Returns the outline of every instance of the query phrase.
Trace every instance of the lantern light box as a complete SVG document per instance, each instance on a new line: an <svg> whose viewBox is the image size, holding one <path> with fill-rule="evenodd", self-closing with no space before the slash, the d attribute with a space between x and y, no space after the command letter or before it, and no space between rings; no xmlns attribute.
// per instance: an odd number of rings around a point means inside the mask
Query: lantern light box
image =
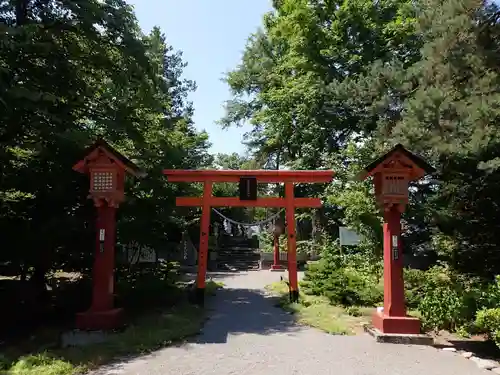
<svg viewBox="0 0 500 375"><path fill-rule="evenodd" d="M112 171L106 171L93 170L91 173L91 190L96 192L100 192L111 191L115 189L116 185L116 174Z"/></svg>
<svg viewBox="0 0 500 375"><path fill-rule="evenodd" d="M389 209L396 206L402 213L408 201L409 182L420 179L427 174L436 171L425 160L407 150L400 143L387 153L370 164L364 170L357 178L364 179L372 176L374 180L376 198L380 206Z"/></svg>
<svg viewBox="0 0 500 375"><path fill-rule="evenodd" d="M94 201L96 206L100 206L103 201L117 207L124 199L124 189L125 175L129 174L135 177L144 177L145 174L131 161L117 151L103 140L99 140L85 151L85 158L79 161L73 168L76 171L88 175L90 179L89 195Z"/></svg>

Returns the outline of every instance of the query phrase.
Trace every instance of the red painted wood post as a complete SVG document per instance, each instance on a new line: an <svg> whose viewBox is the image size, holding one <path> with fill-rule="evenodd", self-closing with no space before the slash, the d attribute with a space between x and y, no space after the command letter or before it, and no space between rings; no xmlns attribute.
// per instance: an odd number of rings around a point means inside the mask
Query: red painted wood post
<svg viewBox="0 0 500 375"><path fill-rule="evenodd" d="M273 234L273 263L271 267L271 271L280 271L284 270L284 268L281 264L280 257L280 246L279 235L277 234Z"/></svg>
<svg viewBox="0 0 500 375"><path fill-rule="evenodd" d="M206 278L208 259L209 235L211 202L212 194L212 181L205 181L204 184L202 202L202 211L200 225L200 239L198 259L197 287L196 296L197 301L200 305L204 304L205 289L206 283Z"/></svg>
<svg viewBox="0 0 500 375"><path fill-rule="evenodd" d="M297 302L299 297L297 269L296 244L295 212L294 201L294 186L292 182L285 182L286 215L287 221L287 237L288 259L288 265L290 289L290 296L291 302Z"/></svg>
<svg viewBox="0 0 500 375"><path fill-rule="evenodd" d="M104 202L97 208L96 243L95 256L93 272L93 300L89 311L96 312L107 311L113 309L114 301L113 293L114 291L114 275L115 241L116 235L115 231L116 223L116 207L113 207Z"/></svg>
<svg viewBox="0 0 500 375"><path fill-rule="evenodd" d="M384 222L383 226L384 242L384 313L390 317L406 317L406 312L404 291L403 270L403 258L400 235L401 233L401 226L400 222L401 214L397 207L393 207L384 211Z"/></svg>

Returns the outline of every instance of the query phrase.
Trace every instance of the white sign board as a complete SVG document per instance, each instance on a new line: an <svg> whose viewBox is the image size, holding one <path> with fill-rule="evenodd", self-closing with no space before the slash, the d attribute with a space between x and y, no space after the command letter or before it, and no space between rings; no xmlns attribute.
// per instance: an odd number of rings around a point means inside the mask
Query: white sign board
<svg viewBox="0 0 500 375"><path fill-rule="evenodd" d="M346 227L339 227L339 233L340 245L343 246L356 246L360 244L361 238L357 233L350 229Z"/></svg>

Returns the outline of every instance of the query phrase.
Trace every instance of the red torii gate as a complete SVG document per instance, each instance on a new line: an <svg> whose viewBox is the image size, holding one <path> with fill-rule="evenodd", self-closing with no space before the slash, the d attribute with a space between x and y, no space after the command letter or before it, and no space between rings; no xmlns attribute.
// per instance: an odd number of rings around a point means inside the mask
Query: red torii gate
<svg viewBox="0 0 500 375"><path fill-rule="evenodd" d="M321 207L321 200L317 198L295 198L294 193L294 183L329 183L333 178L335 172L327 170L308 171L274 170L171 170L167 169L163 171L169 182L203 182L203 197L177 197L176 206L202 207L202 212L200 230L200 241L198 259L197 288L197 300L202 305L204 301L204 294L207 266L210 213L212 207L230 206L235 207L285 207L286 211L288 255L288 266L290 289L290 298L294 303L299 297L297 273L296 248L295 207L307 207L314 208ZM240 184L240 197L216 197L212 196L213 184L221 182L231 182ZM257 183L285 183L285 197L257 197Z"/></svg>

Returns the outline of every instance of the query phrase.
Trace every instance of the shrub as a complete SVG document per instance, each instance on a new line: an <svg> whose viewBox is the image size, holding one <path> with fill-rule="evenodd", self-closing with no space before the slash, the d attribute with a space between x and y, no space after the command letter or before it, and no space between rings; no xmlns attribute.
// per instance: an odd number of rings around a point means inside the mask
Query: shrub
<svg viewBox="0 0 500 375"><path fill-rule="evenodd" d="M176 283L178 277L175 273L175 268L173 264L165 263L151 269L140 268L127 273L118 278L116 285L117 305L125 308L130 311L134 311L157 307L166 307L171 306L178 302L182 297L182 289L177 286Z"/></svg>
<svg viewBox="0 0 500 375"><path fill-rule="evenodd" d="M496 308L500 303L500 276L497 276L494 283L490 283L478 291L475 296L477 304L477 313L473 329L479 332L488 334L488 335L500 348L500 308Z"/></svg>
<svg viewBox="0 0 500 375"><path fill-rule="evenodd" d="M334 247L330 252L323 253L323 257L318 262L309 265L306 271L304 279L301 285L304 291L309 294L326 296L332 304L338 304L346 306L357 305L372 306L380 302L383 298L383 289L379 282L381 274L381 269L379 264L370 262L364 254L352 254L348 256L342 256Z"/></svg>
<svg viewBox="0 0 500 375"><path fill-rule="evenodd" d="M489 337L493 340L498 347L500 347L500 308L493 308L489 309L484 309L479 311L475 320L475 324L478 328L487 333Z"/></svg>
<svg viewBox="0 0 500 375"><path fill-rule="evenodd" d="M420 302L418 308L421 315L424 329L435 329L433 330L447 329L453 331L458 327L465 323L465 313L466 306L462 297L454 288L443 287L433 289L429 289Z"/></svg>
<svg viewBox="0 0 500 375"><path fill-rule="evenodd" d="M495 308L493 309L485 309L478 311L475 323L478 328L487 333L489 337L493 340L498 347L500 347L500 308Z"/></svg>
<svg viewBox="0 0 500 375"><path fill-rule="evenodd" d="M346 310L347 314L351 316L358 317L362 315L362 313L359 307L357 306L348 306Z"/></svg>
<svg viewBox="0 0 500 375"><path fill-rule="evenodd" d="M421 301L425 294L425 289L429 276L427 272L422 270L416 269L404 269L404 274L405 296L406 304L409 309L416 309Z"/></svg>
<svg viewBox="0 0 500 375"><path fill-rule="evenodd" d="M460 274L443 265L437 265L427 270L405 269L404 274L407 307L412 310L417 309L422 320L423 327L427 330L438 330L445 329L463 334L474 333L481 329L495 337L495 329L485 325L474 324L477 311L495 308L500 305L500 278L494 283ZM326 296L331 303L346 306L375 306L383 300L383 286L381 282L383 270L381 261L371 256L372 252L361 246L354 251L345 255L341 254L338 245L331 244L322 251L322 257L319 261L308 265L303 282L301 283L302 289L305 293Z"/></svg>
<svg viewBox="0 0 500 375"><path fill-rule="evenodd" d="M483 280L468 277L457 273L444 266L435 266L426 271L416 270L405 270L405 281L407 304L410 308L417 308L421 315L424 328L435 330L445 329L453 331L459 331L463 333L473 330L473 325L469 324L475 320L476 311L496 306L500 301L500 294L498 286L494 283L488 283Z"/></svg>
<svg viewBox="0 0 500 375"><path fill-rule="evenodd" d="M261 231L258 236L260 250L263 252L273 252L273 241L274 243L273 234L269 231Z"/></svg>
<svg viewBox="0 0 500 375"><path fill-rule="evenodd" d="M11 364L11 362L4 354L0 353L0 370L5 370L9 368Z"/></svg>

